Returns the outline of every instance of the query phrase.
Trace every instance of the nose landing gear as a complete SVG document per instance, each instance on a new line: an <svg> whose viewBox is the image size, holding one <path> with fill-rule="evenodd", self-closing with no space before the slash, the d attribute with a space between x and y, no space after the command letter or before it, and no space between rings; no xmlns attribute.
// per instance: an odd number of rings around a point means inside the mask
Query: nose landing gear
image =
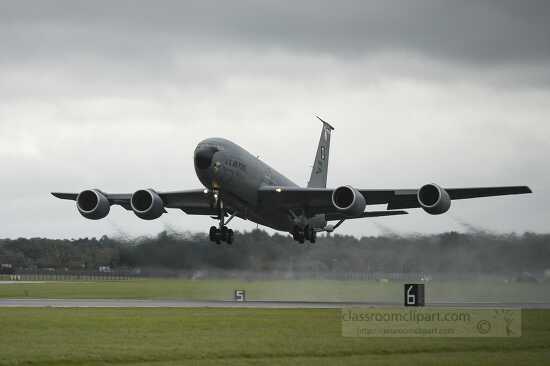
<svg viewBox="0 0 550 366"><path fill-rule="evenodd" d="M218 198L218 193L216 193L214 197L217 199L218 213L218 217L213 217L219 219L219 227L211 226L209 232L209 237L210 241L214 242L219 245L221 242L225 242L230 245L233 243L233 230L228 228L226 225L235 217L236 213L237 212L233 212L226 222L225 219L225 212L222 200Z"/></svg>

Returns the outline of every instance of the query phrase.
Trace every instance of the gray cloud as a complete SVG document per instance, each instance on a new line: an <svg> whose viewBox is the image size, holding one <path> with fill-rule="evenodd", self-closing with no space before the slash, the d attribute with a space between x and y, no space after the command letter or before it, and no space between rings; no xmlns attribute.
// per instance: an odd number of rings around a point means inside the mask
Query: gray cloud
<svg viewBox="0 0 550 366"><path fill-rule="evenodd" d="M427 56L488 66L504 63L547 63L550 56L550 6L547 1L467 1L463 2L417 1L358 1L303 1L290 3L278 1L242 1L232 2L206 1L138 1L94 2L81 1L5 2L0 5L0 21L2 25L3 41L26 57L54 55L61 50L91 50L95 53L137 61L137 57L151 59L169 54L173 50L188 47L231 47L238 44L255 45L261 48L279 48L302 52L322 53L343 57L376 53L391 50L401 50L423 54Z"/></svg>
<svg viewBox="0 0 550 366"><path fill-rule="evenodd" d="M363 68L377 69L378 76L387 74L418 78L457 79L477 79L507 87L544 87L550 83L550 5L545 1L490 1L442 2L431 1L303 1L296 3L273 1L239 1L235 2L197 1L163 1L153 3L146 1L92 2L83 1L3 2L0 6L0 42L3 46L0 58L2 84L8 85L17 78L31 78L36 87L35 91L13 89L1 94L50 96L39 88L53 77L62 84L55 90L73 95L81 91L86 94L96 88L105 93L125 86L132 92L138 92L135 86L145 81L156 90L172 83L215 86L225 82L227 75L266 73L307 75L312 71L322 72L323 63L344 63L342 69ZM299 59L311 59L317 66L310 69ZM369 83L374 74L368 73ZM75 87L69 81L80 84Z"/></svg>

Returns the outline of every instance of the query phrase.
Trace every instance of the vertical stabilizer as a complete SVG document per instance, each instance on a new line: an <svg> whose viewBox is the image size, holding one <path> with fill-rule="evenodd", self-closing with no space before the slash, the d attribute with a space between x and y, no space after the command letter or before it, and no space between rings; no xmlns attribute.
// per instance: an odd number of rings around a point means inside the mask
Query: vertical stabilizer
<svg viewBox="0 0 550 366"><path fill-rule="evenodd" d="M323 124L323 126L314 162L310 179L308 183L308 188L325 188L326 186L328 169L330 145L331 132L335 129L330 124L318 117L317 117Z"/></svg>

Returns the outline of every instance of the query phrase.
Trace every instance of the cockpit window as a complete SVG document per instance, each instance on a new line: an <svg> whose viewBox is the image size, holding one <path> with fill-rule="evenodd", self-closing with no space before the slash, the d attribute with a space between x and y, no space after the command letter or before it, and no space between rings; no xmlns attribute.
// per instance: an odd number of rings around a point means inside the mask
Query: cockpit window
<svg viewBox="0 0 550 366"><path fill-rule="evenodd" d="M213 155L219 150L213 146L201 146L196 150L195 157L195 166L199 169L203 170L211 167Z"/></svg>

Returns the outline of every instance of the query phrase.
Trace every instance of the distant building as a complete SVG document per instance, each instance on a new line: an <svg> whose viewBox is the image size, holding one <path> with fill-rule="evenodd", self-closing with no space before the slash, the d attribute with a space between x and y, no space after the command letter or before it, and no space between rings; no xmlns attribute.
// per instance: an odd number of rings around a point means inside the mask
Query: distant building
<svg viewBox="0 0 550 366"><path fill-rule="evenodd" d="M98 272L103 272L108 273L106 272L111 272L111 270L110 266L99 266L98 270L100 271Z"/></svg>

